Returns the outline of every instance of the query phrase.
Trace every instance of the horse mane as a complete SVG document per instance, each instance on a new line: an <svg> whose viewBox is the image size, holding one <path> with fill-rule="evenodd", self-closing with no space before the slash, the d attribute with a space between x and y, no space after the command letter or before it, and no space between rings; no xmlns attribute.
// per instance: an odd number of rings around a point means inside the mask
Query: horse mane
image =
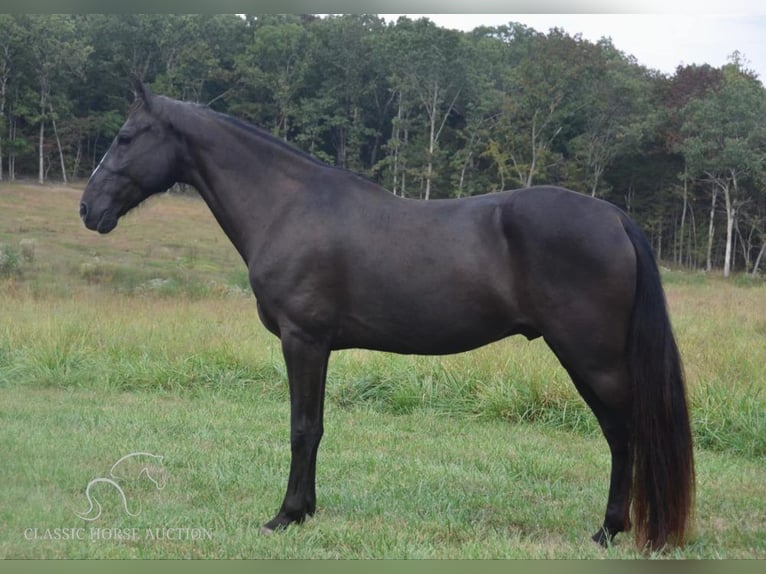
<svg viewBox="0 0 766 574"><path fill-rule="evenodd" d="M255 135L260 138L267 140L269 143L296 155L318 165L329 167L337 167L320 160L314 156L278 137L268 131L240 118L216 111L206 106L201 105L202 109L207 110L209 113L235 127Z"/></svg>
<svg viewBox="0 0 766 574"><path fill-rule="evenodd" d="M263 141L315 166L337 171L346 175L351 176L385 190L390 193L369 177L346 168L328 163L319 159L289 142L250 122L234 116L215 110L204 104L175 100L162 96L155 96L155 101L161 97L163 103L172 103L174 108L177 104L182 109L196 113L203 117L218 121L263 140ZM166 107L163 114L167 115L168 110ZM137 107L141 107L140 101Z"/></svg>

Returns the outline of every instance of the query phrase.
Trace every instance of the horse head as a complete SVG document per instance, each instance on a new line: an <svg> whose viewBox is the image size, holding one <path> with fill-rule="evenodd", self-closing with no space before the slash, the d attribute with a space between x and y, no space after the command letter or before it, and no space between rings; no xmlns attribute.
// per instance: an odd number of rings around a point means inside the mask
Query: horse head
<svg viewBox="0 0 766 574"><path fill-rule="evenodd" d="M164 121L162 111L165 99L154 95L143 83L136 79L134 83L135 99L128 117L108 150L90 177L82 196L80 206L80 217L87 228L106 234L115 228L120 218L151 195L167 190L177 181L180 156L180 138L168 121Z"/></svg>

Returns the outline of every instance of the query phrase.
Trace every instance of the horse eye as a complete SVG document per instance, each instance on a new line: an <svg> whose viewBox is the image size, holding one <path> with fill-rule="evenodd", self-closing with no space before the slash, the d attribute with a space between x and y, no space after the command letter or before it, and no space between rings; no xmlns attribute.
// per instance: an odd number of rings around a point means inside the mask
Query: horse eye
<svg viewBox="0 0 766 574"><path fill-rule="evenodd" d="M118 135L117 139L117 143L120 145L127 145L131 142L132 138L130 135Z"/></svg>

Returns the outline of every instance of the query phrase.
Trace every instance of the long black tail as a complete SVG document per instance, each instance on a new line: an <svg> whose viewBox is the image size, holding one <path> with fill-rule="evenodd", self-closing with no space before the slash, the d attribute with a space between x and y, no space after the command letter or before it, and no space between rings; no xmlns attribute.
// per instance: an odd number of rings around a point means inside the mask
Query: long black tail
<svg viewBox="0 0 766 574"><path fill-rule="evenodd" d="M628 341L628 358L633 388L632 436L631 445L633 456L632 519L637 545L641 548L659 549L663 547L683 545L691 528L695 489L695 476L692 439L682 363L672 329L659 273L651 248L641 230L626 217L623 222L627 234L634 245L637 261L636 291Z"/></svg>

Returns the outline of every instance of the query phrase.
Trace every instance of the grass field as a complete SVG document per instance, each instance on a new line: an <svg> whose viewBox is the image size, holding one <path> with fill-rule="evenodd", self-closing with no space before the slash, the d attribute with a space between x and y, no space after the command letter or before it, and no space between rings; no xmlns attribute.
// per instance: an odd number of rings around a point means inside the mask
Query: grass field
<svg viewBox="0 0 766 574"><path fill-rule="evenodd" d="M114 233L104 237L84 230L77 217L79 190L0 185L0 480L0 558L146 558L197 557L300 558L618 558L638 556L625 534L606 552L588 541L603 517L609 467L607 446L563 370L542 342L512 338L469 353L442 358L410 357L353 351L334 354L329 368L326 430L318 462L319 512L302 526L271 537L258 536L258 526L273 515L282 499L289 461L288 411L285 371L277 340L260 327L243 265L201 200L161 196L125 219ZM697 558L766 558L766 287L765 282L667 271L664 276L672 317L686 366L696 446L698 484L695 537L689 547L670 556ZM163 465L150 464L150 475L166 477L163 490L139 472L143 467L136 458L119 481L130 515L113 485L97 483L91 492L102 505L102 516L90 523L76 516L87 509L86 486L95 478L108 477L112 463L134 451L163 455Z"/></svg>

